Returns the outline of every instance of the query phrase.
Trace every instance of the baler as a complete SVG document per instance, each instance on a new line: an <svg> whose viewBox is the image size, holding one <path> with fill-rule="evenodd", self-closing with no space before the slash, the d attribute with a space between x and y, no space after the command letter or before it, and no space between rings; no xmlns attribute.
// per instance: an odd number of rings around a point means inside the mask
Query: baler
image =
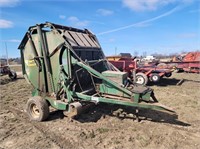
<svg viewBox="0 0 200 149"><path fill-rule="evenodd" d="M63 111L69 115L76 115L85 107L91 104L106 103L135 107L137 112L139 107L154 110L159 110L169 112L173 112L172 110L158 103L151 88L132 84L126 72L121 72L108 62L105 57L101 47L95 35L88 30L87 29L83 30L71 27L64 26L47 22L42 24L37 24L29 28L19 46L21 54L22 66L23 74L25 78L33 87L32 96L27 102L26 111L31 120L42 121L48 118L49 112L49 106Z"/></svg>

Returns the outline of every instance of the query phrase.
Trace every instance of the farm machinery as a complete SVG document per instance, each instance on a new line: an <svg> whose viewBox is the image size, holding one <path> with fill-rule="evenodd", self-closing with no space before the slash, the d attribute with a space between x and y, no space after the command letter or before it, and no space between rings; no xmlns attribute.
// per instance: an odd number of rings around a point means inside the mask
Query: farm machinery
<svg viewBox="0 0 200 149"><path fill-rule="evenodd" d="M1 59L0 62L0 76L8 75L11 80L15 80L17 78L17 74L13 69L12 71L6 61L6 59Z"/></svg>
<svg viewBox="0 0 200 149"><path fill-rule="evenodd" d="M188 52L190 53L183 54L175 57L169 62L160 62L157 66L160 68L167 68L169 69L174 68L175 70L175 72L180 72L182 71L196 73L200 73L200 52Z"/></svg>
<svg viewBox="0 0 200 149"><path fill-rule="evenodd" d="M164 111L173 113L174 111L158 103L158 101L155 97L152 89L145 86L135 86L129 82L127 78L128 74L125 72L121 72L112 65L106 59L96 36L86 29L84 30L79 29L46 22L42 24L38 24L29 28L19 46L21 54L22 66L23 74L26 80L33 86L32 97L27 101L26 112L31 120L42 121L48 118L49 112L49 106L62 111L68 116L72 117L78 114L86 107L91 104L96 104L100 102L134 107L137 112L139 108Z"/></svg>
<svg viewBox="0 0 200 149"><path fill-rule="evenodd" d="M139 63L139 60L137 60L134 58L129 54L129 55L121 53L120 55L116 56L107 56L108 61L111 63L121 71L128 72L130 78L135 82L139 84L145 85L150 81L155 83L159 82L162 77L170 77L172 74L173 69L165 69L156 67L154 64L143 64Z"/></svg>

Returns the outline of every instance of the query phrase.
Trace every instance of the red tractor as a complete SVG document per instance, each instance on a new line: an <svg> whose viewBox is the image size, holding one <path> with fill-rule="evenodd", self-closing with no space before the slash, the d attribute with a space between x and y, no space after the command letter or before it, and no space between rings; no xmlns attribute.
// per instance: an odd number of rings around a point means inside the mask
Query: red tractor
<svg viewBox="0 0 200 149"><path fill-rule="evenodd" d="M140 65L137 59L131 57L131 55L128 56L128 55L125 56L122 54L118 56L109 56L107 57L108 61L121 71L125 71L129 73L129 77L135 82L139 84L145 85L150 81L155 83L160 81L161 78L165 76L166 77L170 77L172 74L172 70L168 69L161 69L156 67L156 65L152 64L143 64L142 66L140 62Z"/></svg>

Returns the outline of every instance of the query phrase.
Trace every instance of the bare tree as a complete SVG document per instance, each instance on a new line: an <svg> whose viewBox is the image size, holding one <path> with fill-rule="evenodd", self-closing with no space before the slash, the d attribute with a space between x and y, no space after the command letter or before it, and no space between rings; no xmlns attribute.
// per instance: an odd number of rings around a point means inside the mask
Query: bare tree
<svg viewBox="0 0 200 149"><path fill-rule="evenodd" d="M148 56L147 55L147 52L145 50L142 55L144 57Z"/></svg>
<svg viewBox="0 0 200 149"><path fill-rule="evenodd" d="M133 55L133 56L137 57L138 55L138 53L135 49Z"/></svg>

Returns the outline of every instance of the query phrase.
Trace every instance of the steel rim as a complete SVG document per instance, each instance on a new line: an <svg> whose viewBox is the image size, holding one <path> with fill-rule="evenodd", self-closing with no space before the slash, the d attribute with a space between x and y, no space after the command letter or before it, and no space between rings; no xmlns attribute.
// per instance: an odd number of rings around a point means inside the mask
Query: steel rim
<svg viewBox="0 0 200 149"><path fill-rule="evenodd" d="M36 104L32 103L34 104L31 104L30 109L31 109L31 113L32 117L36 118L39 117L40 113L40 111Z"/></svg>
<svg viewBox="0 0 200 149"><path fill-rule="evenodd" d="M152 78L154 81L158 80L158 77L157 76L153 76Z"/></svg>
<svg viewBox="0 0 200 149"><path fill-rule="evenodd" d="M138 77L136 83L141 84L145 83L144 82L144 78L140 77Z"/></svg>

